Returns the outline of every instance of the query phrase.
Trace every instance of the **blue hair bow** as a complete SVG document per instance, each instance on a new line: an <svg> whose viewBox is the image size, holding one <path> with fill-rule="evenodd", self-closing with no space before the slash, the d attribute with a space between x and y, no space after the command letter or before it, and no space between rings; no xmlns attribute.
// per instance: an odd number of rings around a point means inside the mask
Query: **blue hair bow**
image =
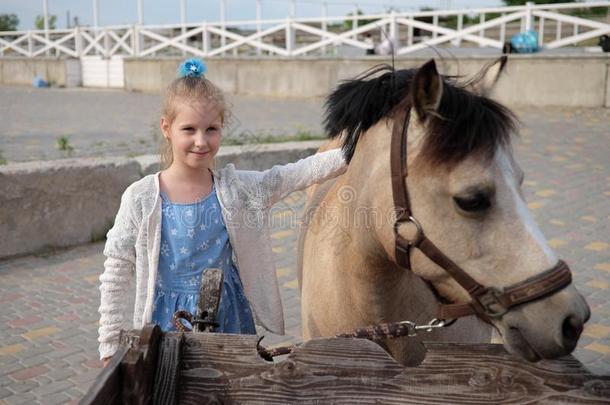
<svg viewBox="0 0 610 405"><path fill-rule="evenodd" d="M197 58L192 58L184 61L180 66L178 72L179 77L200 77L206 73L208 69L205 63L201 60Z"/></svg>

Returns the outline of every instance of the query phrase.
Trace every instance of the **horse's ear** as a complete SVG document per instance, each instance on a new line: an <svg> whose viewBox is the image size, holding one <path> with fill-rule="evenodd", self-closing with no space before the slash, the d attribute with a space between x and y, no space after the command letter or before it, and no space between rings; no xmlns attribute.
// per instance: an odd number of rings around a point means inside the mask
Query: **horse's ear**
<svg viewBox="0 0 610 405"><path fill-rule="evenodd" d="M440 104L443 90L443 81L436 68L434 60L430 60L423 65L417 72L413 80L412 89L412 104L421 122L424 122L429 115L434 115Z"/></svg>
<svg viewBox="0 0 610 405"><path fill-rule="evenodd" d="M504 71L508 60L507 56L503 56L498 59L490 63L483 68L481 70L470 82L470 86L475 93L484 96L488 96L491 92L502 75L503 71Z"/></svg>

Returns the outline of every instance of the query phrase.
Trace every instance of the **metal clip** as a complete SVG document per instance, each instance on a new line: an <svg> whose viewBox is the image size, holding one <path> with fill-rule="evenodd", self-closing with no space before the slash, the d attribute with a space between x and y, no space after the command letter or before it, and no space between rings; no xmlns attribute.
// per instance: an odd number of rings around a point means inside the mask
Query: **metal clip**
<svg viewBox="0 0 610 405"><path fill-rule="evenodd" d="M442 320L435 318L425 325L419 325L414 328L417 330L423 330L427 332L431 332L433 329L442 328L446 326L445 320Z"/></svg>

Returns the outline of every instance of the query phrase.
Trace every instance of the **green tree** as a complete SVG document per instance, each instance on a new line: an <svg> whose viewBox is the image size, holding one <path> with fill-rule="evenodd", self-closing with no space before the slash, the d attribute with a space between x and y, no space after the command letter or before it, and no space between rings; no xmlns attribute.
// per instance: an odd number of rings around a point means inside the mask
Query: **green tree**
<svg viewBox="0 0 610 405"><path fill-rule="evenodd" d="M0 14L0 31L16 31L19 23L19 20L16 14Z"/></svg>
<svg viewBox="0 0 610 405"><path fill-rule="evenodd" d="M348 29L352 29L353 27L353 20L348 18L354 15L354 14L355 13L351 12L347 14L346 19L344 22L344 28ZM362 26L366 25L375 21L377 21L377 19L370 19L372 20L366 19L361 19L359 20L358 21L358 26ZM356 15L360 16L365 14L359 9L356 10Z"/></svg>
<svg viewBox="0 0 610 405"><path fill-rule="evenodd" d="M35 27L40 30L44 29L44 16L40 15L38 15L35 20ZM57 17L54 15L49 15L48 18L48 23L49 29L55 29L56 27Z"/></svg>

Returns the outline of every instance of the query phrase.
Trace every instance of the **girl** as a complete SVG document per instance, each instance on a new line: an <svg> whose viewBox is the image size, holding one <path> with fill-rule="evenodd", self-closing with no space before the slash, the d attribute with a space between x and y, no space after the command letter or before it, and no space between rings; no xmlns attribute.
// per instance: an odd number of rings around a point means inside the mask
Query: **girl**
<svg viewBox="0 0 610 405"><path fill-rule="evenodd" d="M223 128L228 112L222 92L203 75L208 70L202 61L191 59L181 64L179 77L170 84L166 92L160 126L165 140L165 146L162 152L162 171L145 177L129 186L123 194L114 225L106 236L104 272L100 277L101 304L100 308L99 351L105 366L118 347L119 333L123 323L130 280L135 276L135 303L132 326L138 329L151 322L158 323L163 331L173 330L172 315L177 310L196 312L201 275L205 268L221 268L225 276L217 320L220 325L215 331L229 333L255 333L254 321L276 334L284 334L283 315L271 249L268 211L271 206L290 193L344 173L346 166L340 150L327 151L284 166L277 166L262 172L236 170L232 163L219 170L213 170L214 158L218 152Z"/></svg>

